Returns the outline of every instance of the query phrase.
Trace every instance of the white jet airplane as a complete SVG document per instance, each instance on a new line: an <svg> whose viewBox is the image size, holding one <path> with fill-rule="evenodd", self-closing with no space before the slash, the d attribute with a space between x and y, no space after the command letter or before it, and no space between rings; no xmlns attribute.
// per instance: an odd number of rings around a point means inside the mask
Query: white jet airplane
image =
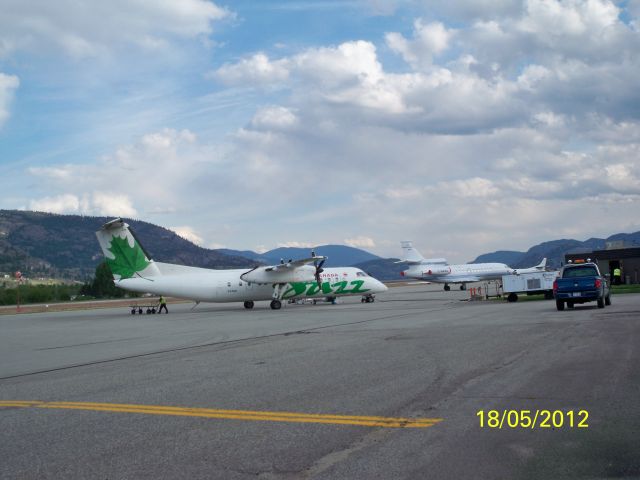
<svg viewBox="0 0 640 480"><path fill-rule="evenodd" d="M355 267L321 268L327 257L313 255L306 259L285 262L272 266L260 266L250 269L216 270L157 262L153 261L125 222L120 219L114 219L101 227L96 234L106 260L112 272L116 286L130 291L183 298L201 302L244 302L244 308L252 309L256 300L271 300L271 309L280 309L282 299L324 297L333 298L341 296L360 295L366 303L373 301L375 293L386 291L388 287Z"/></svg>
<svg viewBox="0 0 640 480"><path fill-rule="evenodd" d="M444 283L444 291L450 291L450 284L460 283L460 290L466 290L466 283L490 280L500 280L503 275L528 273L545 270L546 264L546 258L542 259L541 263L532 268L514 269L503 263L477 263L449 265L445 258L439 258L425 259L412 245L411 241L402 241L401 246L405 257L399 263L407 263L410 267L401 273L402 276L438 283Z"/></svg>

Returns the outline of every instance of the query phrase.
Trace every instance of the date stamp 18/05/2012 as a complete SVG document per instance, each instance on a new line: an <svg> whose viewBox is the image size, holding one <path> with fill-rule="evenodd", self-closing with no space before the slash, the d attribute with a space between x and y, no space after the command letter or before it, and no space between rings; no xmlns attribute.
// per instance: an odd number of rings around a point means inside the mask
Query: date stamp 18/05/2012
<svg viewBox="0 0 640 480"><path fill-rule="evenodd" d="M569 428L588 428L588 423L589 413L585 410L548 410L544 409L528 410L515 410L506 409L502 410L479 410L476 415L479 419L479 428L504 429L509 428L514 429L518 428L522 429Z"/></svg>

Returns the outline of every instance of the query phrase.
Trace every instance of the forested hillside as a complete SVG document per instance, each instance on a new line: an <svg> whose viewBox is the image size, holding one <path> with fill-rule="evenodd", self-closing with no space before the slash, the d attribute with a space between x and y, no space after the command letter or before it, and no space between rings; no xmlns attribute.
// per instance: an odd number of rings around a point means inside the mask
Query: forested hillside
<svg viewBox="0 0 640 480"><path fill-rule="evenodd" d="M10 273L19 270L30 276L44 276L83 280L93 276L96 266L103 257L94 233L102 225L112 219L107 217L93 217L73 215L59 215L39 212L0 210L0 272ZM220 252L199 247L180 237L172 231L149 223L132 219L126 219L152 258L159 261L211 268L236 268L253 266L255 262L243 257L227 255Z"/></svg>

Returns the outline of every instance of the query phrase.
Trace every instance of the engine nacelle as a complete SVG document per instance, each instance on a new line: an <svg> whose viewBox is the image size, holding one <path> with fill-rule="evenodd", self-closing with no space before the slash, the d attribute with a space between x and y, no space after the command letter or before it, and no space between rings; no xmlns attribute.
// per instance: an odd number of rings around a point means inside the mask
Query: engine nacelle
<svg viewBox="0 0 640 480"><path fill-rule="evenodd" d="M449 266L439 265L431 265L433 266L428 266L423 269L423 274L424 276L435 275L447 275L451 273L451 270Z"/></svg>
<svg viewBox="0 0 640 480"><path fill-rule="evenodd" d="M276 269L273 267L258 267L239 276L244 281L254 283L269 283L274 284L281 283L304 282L309 282L316 281L315 276L315 267L307 265L290 268L283 267Z"/></svg>

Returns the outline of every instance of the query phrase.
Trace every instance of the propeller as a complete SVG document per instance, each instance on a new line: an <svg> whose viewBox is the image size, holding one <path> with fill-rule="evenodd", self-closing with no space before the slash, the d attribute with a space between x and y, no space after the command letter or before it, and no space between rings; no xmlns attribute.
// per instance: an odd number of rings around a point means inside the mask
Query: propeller
<svg viewBox="0 0 640 480"><path fill-rule="evenodd" d="M320 262L314 261L315 273L315 278L317 282L318 288L321 289L322 287L322 283L321 281L320 274L324 271L322 267L325 262L326 258L323 258ZM316 252L312 251L312 257L315 257L315 253Z"/></svg>

